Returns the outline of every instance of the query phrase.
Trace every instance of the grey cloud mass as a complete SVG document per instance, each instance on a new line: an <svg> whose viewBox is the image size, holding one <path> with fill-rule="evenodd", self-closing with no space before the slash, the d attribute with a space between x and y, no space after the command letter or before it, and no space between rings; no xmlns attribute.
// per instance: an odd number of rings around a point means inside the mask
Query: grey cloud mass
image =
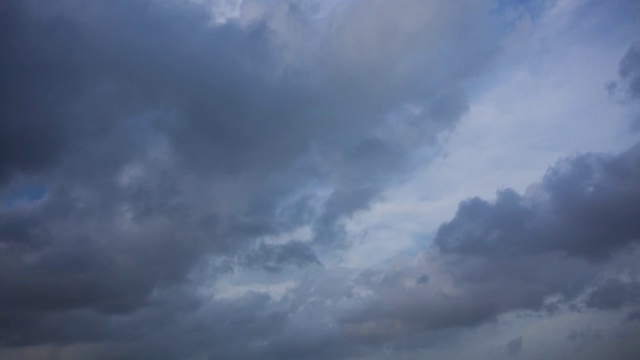
<svg viewBox="0 0 640 360"><path fill-rule="evenodd" d="M619 74L621 79L626 86L628 92L631 97L636 99L640 98L640 41L633 44L620 62Z"/></svg>
<svg viewBox="0 0 640 360"><path fill-rule="evenodd" d="M593 290L589 295L586 302L588 306L600 309L618 309L626 305L632 304L637 304L640 299L640 283L636 281L626 282L619 279L610 279L605 282Z"/></svg>
<svg viewBox="0 0 640 360"><path fill-rule="evenodd" d="M0 213L1 272L0 329L3 347L25 348L26 355L35 347L62 346L61 358L176 358L186 356L257 357L267 340L283 331L287 311L265 293L249 293L237 301L207 302L199 289L201 281L209 282L240 267L278 271L291 264L298 268L320 263L314 251L347 245L340 222L367 205L407 167L412 150L434 143L437 134L453 127L467 107L463 83L485 66L498 45L489 36L489 14L485 5L445 5L440 11L450 19L442 24L432 24L417 14L434 4L406 0L406 11L387 3L340 5L329 29L315 29L294 2L283 1L252 22L214 25L204 8L187 2L149 1L33 1L3 1L0 42L3 88L0 98L0 176L3 197L13 196L26 186L39 186L47 192L40 202L5 206ZM452 41L462 39L476 45L457 49L446 58L463 60L453 64L442 58L429 30L439 30ZM391 25L381 23L390 9L398 20L406 16L413 26L389 33L392 42L372 42L366 37ZM312 227L311 242L289 239L277 245L261 239L279 236L301 226ZM307 348L294 350L288 341L276 346L276 358L292 358L295 351L309 353ZM311 53L299 42L312 41L322 32L325 40ZM399 136L411 125L412 138ZM297 39L299 26L310 33Z"/></svg>
<svg viewBox="0 0 640 360"><path fill-rule="evenodd" d="M418 334L427 339L446 329L476 328L495 321L501 316L515 312L553 315L559 311L579 311L625 309L640 306L638 291L638 252L640 208L640 146L636 146L617 156L586 154L560 161L548 170L541 183L531 185L523 195L510 189L500 190L493 202L475 198L460 203L455 217L440 226L430 248L409 265L402 261L387 269L367 271L360 276L359 284L375 294L368 304L342 317L344 329L357 338L402 344L407 339ZM424 285L414 280L425 272L429 272L429 282Z"/></svg>
<svg viewBox="0 0 640 360"><path fill-rule="evenodd" d="M637 145L628 151L616 157L597 155L584 155L572 159L561 161L548 171L541 184L532 185L526 194L521 195L509 189L498 192L496 202L490 203L478 198L468 200L460 205L455 218L439 228L435 241L442 252L493 257L507 257L533 253L557 252L563 255L597 260L611 255L617 251L640 240L640 224L636 221L640 216L640 190L637 185L640 179L640 146Z"/></svg>
<svg viewBox="0 0 640 360"><path fill-rule="evenodd" d="M388 189L410 178L417 165L437 155L472 105L472 95L486 86L481 79L499 63L508 46L513 18L526 7L490 1L459 2L428 0L376 1L259 0L231 1L145 0L8 0L0 2L0 335L0 359L161 359L374 359L418 352L452 342L466 329L475 329L518 310L543 316L564 311L632 311L639 305L637 251L640 234L640 144L619 155L586 154L562 160L524 194L508 189L499 191L495 202L474 198L461 203L454 218L440 226L433 241L412 254L372 268L353 268L341 260L354 244L347 222L384 200ZM619 74L633 96L638 78L637 43L621 60ZM500 356L526 355L519 338L500 342ZM228 19L213 18L212 10L231 12ZM637 334L636 321L627 321L627 333Z"/></svg>
<svg viewBox="0 0 640 360"><path fill-rule="evenodd" d="M519 354L522 350L523 339L522 337L518 337L509 341L506 346L506 352L510 355L514 356Z"/></svg>

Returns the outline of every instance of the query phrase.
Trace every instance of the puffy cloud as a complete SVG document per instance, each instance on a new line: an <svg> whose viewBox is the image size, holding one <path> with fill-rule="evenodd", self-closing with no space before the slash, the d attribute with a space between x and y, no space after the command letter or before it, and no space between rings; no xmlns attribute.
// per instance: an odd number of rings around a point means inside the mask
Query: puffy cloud
<svg viewBox="0 0 640 360"><path fill-rule="evenodd" d="M371 293L367 305L345 315L342 319L344 330L356 338L401 344L413 336L429 337L458 329L477 328L511 312L553 314L559 311L590 311L594 309L621 309L638 304L638 289L637 242L640 238L637 220L640 216L640 147L636 146L617 156L586 154L562 160L549 169L542 182L532 185L523 195L509 189L499 191L496 200L491 202L476 198L461 202L454 218L440 226L430 247L419 257L409 262L402 260L387 268L364 272L358 283ZM426 284L416 281L426 272L429 280Z"/></svg>
<svg viewBox="0 0 640 360"><path fill-rule="evenodd" d="M532 186L526 194L520 195L509 189L499 192L494 204L477 198L461 203L455 218L439 228L435 241L443 252L490 257L504 257L530 253L557 252L564 255L597 259L609 256L616 251L640 239L640 227L635 220L640 216L640 190L637 185L640 174L640 146L636 146L628 151L616 157L597 155L585 155L562 161L549 170L541 184Z"/></svg>

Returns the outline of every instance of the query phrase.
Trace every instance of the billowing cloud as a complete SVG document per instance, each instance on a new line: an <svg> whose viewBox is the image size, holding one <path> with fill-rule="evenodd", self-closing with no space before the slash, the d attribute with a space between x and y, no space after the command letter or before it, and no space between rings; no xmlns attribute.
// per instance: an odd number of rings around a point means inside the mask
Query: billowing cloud
<svg viewBox="0 0 640 360"><path fill-rule="evenodd" d="M315 251L347 245L341 221L370 204L385 186L406 172L414 150L433 145L441 132L452 129L467 108L466 82L485 68L498 48L499 38L491 33L492 13L484 1L462 5L406 0L402 8L385 1L373 4L344 2L317 12L310 2L283 1L273 5L243 3L223 20L212 20L205 4L175 1L5 1L0 9L2 19L0 72L5 85L0 96L0 180L4 199L30 183L45 189L42 199L3 206L0 214L1 274L0 327L4 346L101 343L107 357L145 358L128 346L129 341L157 342L158 351L169 359L192 344L184 330L203 328L203 336L219 338L224 356L231 358L253 354L247 343L281 331L285 310L266 310L263 326L258 324L261 308L274 305L268 294L248 294L238 301L207 303L199 284L246 267L276 272L291 265L298 268L321 263ZM222 314L229 318L212 327L188 319L199 310L210 320ZM312 230L307 240L285 237L303 225ZM233 344L218 337L218 331L243 340ZM121 356L104 342L123 343ZM371 33L386 33L387 42L370 39ZM194 348L206 353L215 347L196 344ZM449 48L448 42L463 42L468 45ZM406 22L407 27L394 27L396 21ZM242 14L254 11L248 20Z"/></svg>
<svg viewBox="0 0 640 360"><path fill-rule="evenodd" d="M608 256L626 246L640 240L640 225L635 221L640 215L640 190L637 184L640 177L640 145L615 158L598 155L586 155L560 162L549 171L541 184L531 186L523 196L508 189L499 192L494 204L477 198L469 200L461 204L454 219L439 228L435 241L442 252L498 258L549 252L557 252L563 255L596 259Z"/></svg>
<svg viewBox="0 0 640 360"><path fill-rule="evenodd" d="M440 226L430 248L422 255L408 263L401 261L389 268L364 272L358 284L374 294L368 305L346 315L343 319L343 325L347 332L359 338L402 343L405 339L416 335L429 336L448 329L476 328L496 320L500 316L516 312L548 314L571 309L621 309L639 305L638 286L637 246L640 236L637 220L640 216L640 149L637 145L618 156L586 154L563 160L550 168L541 183L531 185L523 195L510 189L500 190L493 202L475 198L461 202L454 218ZM425 273L429 274L427 283L415 282Z"/></svg>
<svg viewBox="0 0 640 360"><path fill-rule="evenodd" d="M75 1L8 0L0 3L0 54L0 130L0 357L10 359L304 359L396 358L397 353L416 355L518 311L536 317L566 311L633 312L639 301L636 241L640 240L640 146L618 155L585 154L561 160L523 194L510 189L499 190L495 202L476 198L463 201L453 219L439 226L433 241L410 254L389 254L390 262L366 269L346 266L341 257L355 241L346 222L387 197L386 190L410 176L419 162L424 166L436 155L471 106L472 97L496 79L482 77L502 60L523 25L540 11L561 17L578 5L562 1L537 6L489 1L228 0L117 0ZM637 45L633 45L620 63L620 83L635 97ZM529 356L529 333L499 341L499 356ZM636 334L632 315L628 315L627 334Z"/></svg>

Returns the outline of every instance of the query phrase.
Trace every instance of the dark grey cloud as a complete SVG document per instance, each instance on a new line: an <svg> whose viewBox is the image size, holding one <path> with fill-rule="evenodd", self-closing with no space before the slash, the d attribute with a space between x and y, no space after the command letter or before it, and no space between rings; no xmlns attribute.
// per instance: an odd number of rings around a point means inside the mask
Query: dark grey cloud
<svg viewBox="0 0 640 360"><path fill-rule="evenodd" d="M617 95L622 98L622 102L628 103L628 102L637 104L640 99L640 41L635 41L629 48L619 63L618 74L618 80L610 82L607 86L608 93L612 95ZM640 128L640 117L636 116L631 125L631 130L637 132ZM634 9L630 9L629 14L638 13L637 4Z"/></svg>
<svg viewBox="0 0 640 360"><path fill-rule="evenodd" d="M625 306L636 304L640 301L640 282L636 281L628 282L617 279L610 279L605 282L590 292L586 301L587 306L599 309L619 309Z"/></svg>
<svg viewBox="0 0 640 360"><path fill-rule="evenodd" d="M427 284L429 280L429 276L426 274L422 274L424 275L420 275L416 280L417 283L420 284Z"/></svg>
<svg viewBox="0 0 640 360"><path fill-rule="evenodd" d="M582 329L574 329L569 333L568 338L570 341L585 342L601 341L604 335L602 330L594 329L590 326L586 328Z"/></svg>
<svg viewBox="0 0 640 360"><path fill-rule="evenodd" d="M493 36L487 4L442 5L443 23L426 22L422 16L428 3L406 0L401 7L385 2L344 6L327 29L314 29L312 19L284 0L247 25L235 22L213 27L206 11L185 1L7 1L0 6L0 73L4 85L0 91L0 196L3 202L27 183L46 188L43 200L0 206L0 293L0 342L6 354L23 358L144 359L208 357L240 359L336 357L357 352L335 330L335 324L317 325L290 320L293 310L300 306L303 317L314 295L302 286L281 301L262 293L249 293L234 299L217 298L201 287L240 267L276 272L320 263L316 251L347 246L342 221L376 200L383 189L407 173L413 150L436 143L438 134L452 129L468 107L464 84L489 64L500 40ZM309 243L291 239L277 245L263 241L267 237L284 236L302 225L312 229ZM388 34L390 41L369 41L371 32ZM320 48L310 52L301 44L317 40ZM398 29L390 18L412 25ZM348 285L335 296L349 298ZM467 43L452 50L445 43Z"/></svg>
<svg viewBox="0 0 640 360"><path fill-rule="evenodd" d="M606 258L617 251L640 240L640 226L636 221L640 216L640 194L636 185L640 179L640 146L636 146L617 157L589 154L562 161L549 170L541 184L531 187L528 193L521 195L509 189L499 191L494 204L478 198L461 203L454 219L439 228L435 242L443 252L488 257L504 257L535 253L556 252L569 256L582 257L595 260Z"/></svg>
<svg viewBox="0 0 640 360"><path fill-rule="evenodd" d="M523 339L522 336L520 336L509 341L507 344L505 349L507 354L514 356L518 355L522 350Z"/></svg>
<svg viewBox="0 0 640 360"><path fill-rule="evenodd" d="M639 309L628 314L627 319L627 321L635 321L640 320L640 313Z"/></svg>
<svg viewBox="0 0 640 360"><path fill-rule="evenodd" d="M631 97L636 99L640 98L640 40L631 45L627 52L620 62L619 75L628 93Z"/></svg>
<svg viewBox="0 0 640 360"><path fill-rule="evenodd" d="M270 3L256 17L214 26L204 8L186 1L71 1L8 0L0 5L0 55L0 124L0 293L0 357L27 359L313 359L371 357L385 351L413 351L439 343L450 334L490 322L505 313L522 310L552 312L556 303L578 302L585 295L584 307L617 310L637 303L636 279L627 280L635 267L619 260L622 251L632 255L638 238L640 153L638 146L619 156L586 155L562 161L550 170L542 182L521 195L509 189L499 192L495 203L475 198L462 203L455 218L440 227L432 247L417 261L364 271L358 276L348 269L323 269L322 255L349 246L343 221L374 203L386 187L410 174L414 152L437 143L439 135L452 129L468 108L466 85L492 62L504 34L496 35L495 10L489 2L347 1L320 21L302 3L286 0ZM220 277L244 269L276 277L290 270L296 283L279 297L263 291L229 295L213 285ZM5 203L27 184L47 189L42 200ZM634 90L634 46L621 63L620 75ZM292 235L302 227L310 232L305 240ZM599 278L605 268L613 273L609 281ZM506 347L517 353L522 340Z"/></svg>
<svg viewBox="0 0 640 360"><path fill-rule="evenodd" d="M523 195L509 189L499 191L493 202L477 198L461 202L454 218L440 226L429 249L419 258L408 264L404 261L385 269L371 270L360 275L358 284L375 294L368 303L341 318L343 329L357 339L379 343L402 343L405 339L418 336L428 339L446 330L476 329L497 319L503 315L518 313L551 316L559 311L617 310L638 305L638 289L637 242L640 238L637 220L640 216L640 146L636 146L618 155L585 154L562 160L548 170L541 183L531 185ZM430 274L426 285L415 281L424 273Z"/></svg>

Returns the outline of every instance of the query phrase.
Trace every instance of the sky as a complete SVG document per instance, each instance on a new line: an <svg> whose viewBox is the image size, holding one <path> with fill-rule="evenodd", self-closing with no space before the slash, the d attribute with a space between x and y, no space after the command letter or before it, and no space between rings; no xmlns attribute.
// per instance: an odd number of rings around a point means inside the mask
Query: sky
<svg viewBox="0 0 640 360"><path fill-rule="evenodd" d="M10 360L276 360L299 359L378 360L639 359L640 347L640 3L633 0L392 0L1 0L0 9L0 358Z"/></svg>

